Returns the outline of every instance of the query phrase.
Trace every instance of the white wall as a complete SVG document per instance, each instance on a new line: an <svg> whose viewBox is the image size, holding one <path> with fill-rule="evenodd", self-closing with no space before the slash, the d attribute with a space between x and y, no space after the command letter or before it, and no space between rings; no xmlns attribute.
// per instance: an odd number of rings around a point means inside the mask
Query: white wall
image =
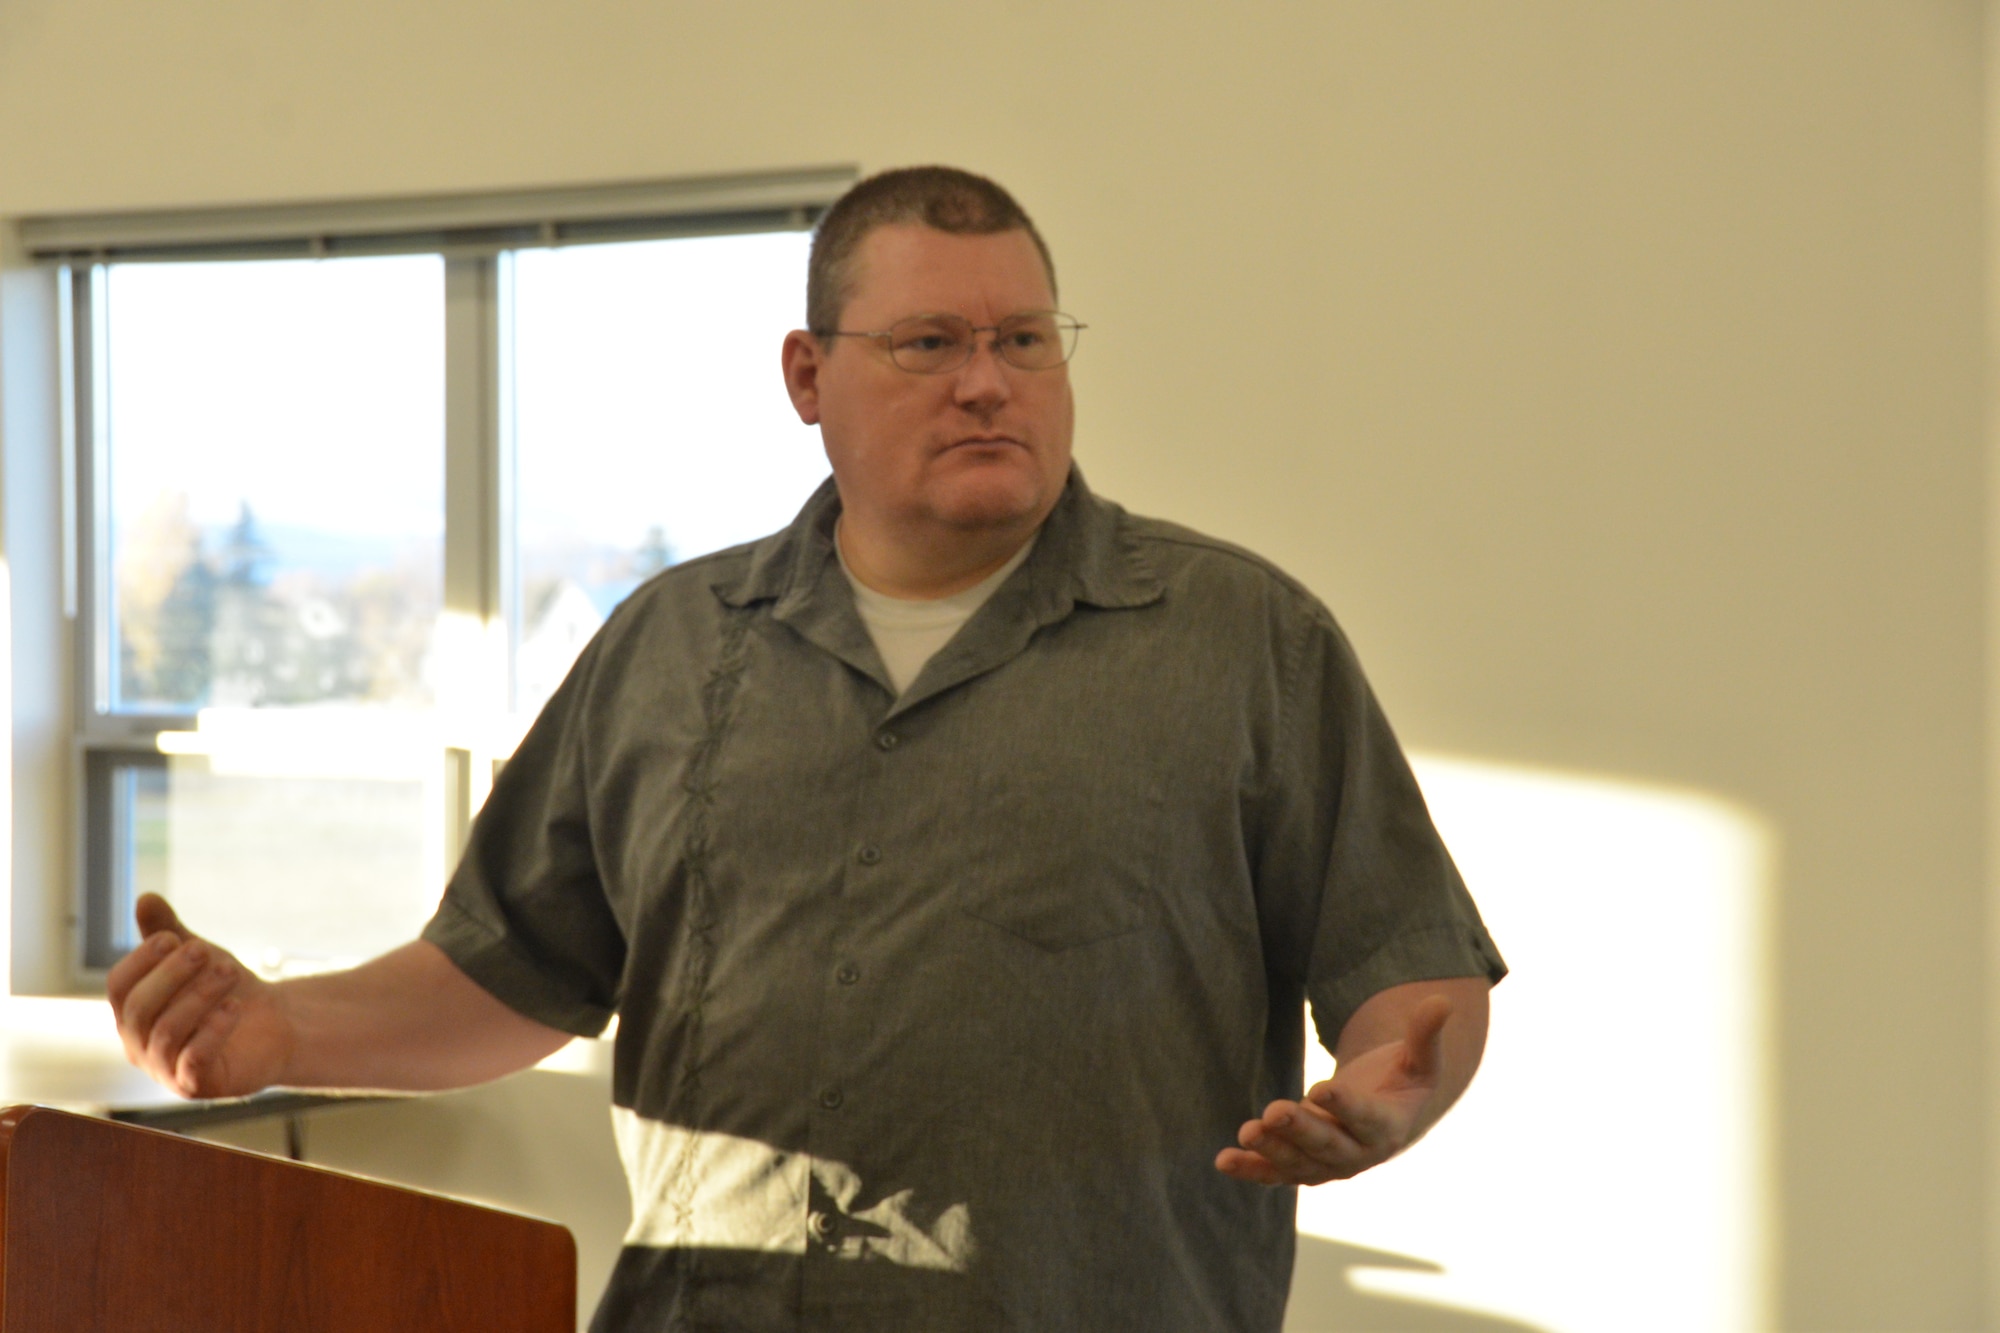
<svg viewBox="0 0 2000 1333"><path fill-rule="evenodd" d="M1987 566L1981 13L1978 3L1698 0L1671 6L1540 2L939 6L914 0L560 5L333 0L317 5L9 0L0 24L0 215L562 183L797 165L949 160L992 172L1022 195L1056 246L1065 305L1092 324L1077 364L1080 457L1099 490L1265 550L1326 596L1347 625L1406 740L1434 751L1707 790L1753 812L1774 831L1778 1297L1787 1328L1972 1328L1982 1314L1987 1159L1984 750ZM1633 987L1686 984L1643 935L1596 942L1629 958ZM1563 1119L1595 1113L1586 1090L1550 1088L1550 1135L1526 1150L1561 1158ZM1661 1096L1686 1095L1661 1052Z"/></svg>
<svg viewBox="0 0 2000 1333"><path fill-rule="evenodd" d="M47 331L56 320L57 285L51 272L5 263L6 242L0 239L0 548L5 552L6 676L10 701L5 809L9 885L22 885L0 917L8 942L0 966L9 972L10 991L51 994L65 983L70 897L50 887L70 883L73 830L70 815L73 753L70 700L71 657L64 625L61 451L48 446L60 436L60 378L53 338L9 335L8 330Z"/></svg>

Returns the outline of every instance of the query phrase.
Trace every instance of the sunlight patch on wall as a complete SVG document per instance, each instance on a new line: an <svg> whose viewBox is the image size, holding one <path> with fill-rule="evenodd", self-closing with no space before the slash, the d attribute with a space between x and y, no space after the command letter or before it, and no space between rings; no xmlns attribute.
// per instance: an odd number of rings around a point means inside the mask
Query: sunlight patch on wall
<svg viewBox="0 0 2000 1333"><path fill-rule="evenodd" d="M1436 1261L1442 1273L1357 1268L1354 1282L1371 1293L1511 1316L1557 1333L1759 1329L1766 1326L1766 962L1763 921L1771 877L1772 839L1752 815L1703 794L1426 755L1412 761L1438 824L1513 972L1494 994L1493 1030L1483 1068L1460 1106L1413 1152L1355 1180L1301 1191L1298 1220L1302 1233ZM1331 1075L1331 1057L1310 1047L1307 1085Z"/></svg>

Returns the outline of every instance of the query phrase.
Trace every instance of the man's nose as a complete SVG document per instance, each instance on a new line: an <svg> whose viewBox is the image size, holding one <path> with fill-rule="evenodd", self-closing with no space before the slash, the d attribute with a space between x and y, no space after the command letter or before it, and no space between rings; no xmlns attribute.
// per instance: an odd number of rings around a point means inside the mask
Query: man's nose
<svg viewBox="0 0 2000 1333"><path fill-rule="evenodd" d="M955 386L955 399L962 406L975 411L989 411L1006 401L1011 395L1011 383L998 351L997 338L976 336L970 360L958 371Z"/></svg>

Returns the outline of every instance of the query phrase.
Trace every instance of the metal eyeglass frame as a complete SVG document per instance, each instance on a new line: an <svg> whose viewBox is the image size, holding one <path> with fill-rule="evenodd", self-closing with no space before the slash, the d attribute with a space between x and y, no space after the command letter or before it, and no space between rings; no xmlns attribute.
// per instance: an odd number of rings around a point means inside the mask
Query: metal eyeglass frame
<svg viewBox="0 0 2000 1333"><path fill-rule="evenodd" d="M968 333L963 357L952 365L924 368L908 366L897 358L893 341L885 341L884 350L897 368L913 374L942 374L955 372L970 363L978 348L978 334L994 333L993 348L997 357L1012 368L1030 371L1050 370L1067 363L1077 348L1077 335L1088 326L1063 313L1056 311L1029 311L1013 316L994 326L974 326L962 316L938 313L921 313L897 320L887 329L874 331L830 330L816 335L820 337L856 337L891 340L896 328L918 321L947 322L963 327ZM1012 359L1003 349L999 334L1015 322L1032 316L1053 316L1057 325L1059 345L1064 347L1063 356L1048 365L1024 366Z"/></svg>

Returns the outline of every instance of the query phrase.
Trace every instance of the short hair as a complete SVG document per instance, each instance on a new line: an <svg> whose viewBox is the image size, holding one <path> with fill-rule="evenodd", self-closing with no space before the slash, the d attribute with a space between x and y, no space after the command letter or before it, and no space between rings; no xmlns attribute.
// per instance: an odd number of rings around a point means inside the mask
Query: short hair
<svg viewBox="0 0 2000 1333"><path fill-rule="evenodd" d="M820 337L835 331L852 292L856 251L869 232L886 225L918 224L951 234L978 235L1024 230L1038 249L1054 294L1055 272L1049 248L1025 211L1007 191L992 180L961 169L943 166L918 166L884 171L857 182L822 215L814 229L807 279L807 328Z"/></svg>

